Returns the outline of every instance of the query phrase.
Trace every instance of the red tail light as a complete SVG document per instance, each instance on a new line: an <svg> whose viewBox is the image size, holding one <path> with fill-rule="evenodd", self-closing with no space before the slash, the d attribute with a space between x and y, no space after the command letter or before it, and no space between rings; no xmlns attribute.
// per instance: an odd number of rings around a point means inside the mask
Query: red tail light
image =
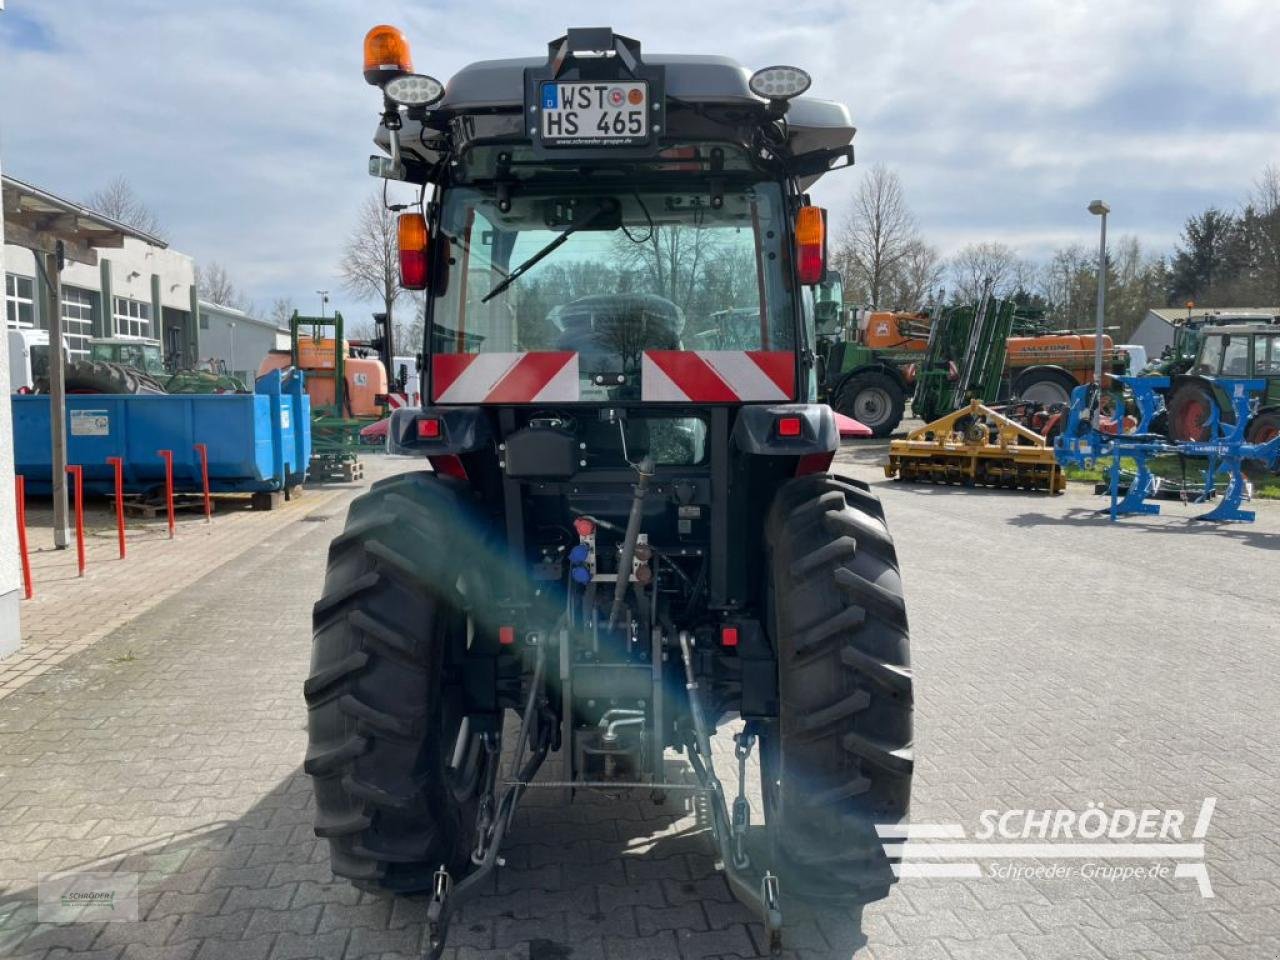
<svg viewBox="0 0 1280 960"><path fill-rule="evenodd" d="M515 641L515 630L512 625L499 626L498 636L500 645L512 645Z"/></svg>
<svg viewBox="0 0 1280 960"><path fill-rule="evenodd" d="M736 647L739 642L739 631L737 626L722 626L720 634L721 645L724 647Z"/></svg>
<svg viewBox="0 0 1280 960"><path fill-rule="evenodd" d="M780 417L776 422L776 426L777 432L780 437L793 438L800 437L802 433L802 422L800 417L788 416Z"/></svg>
<svg viewBox="0 0 1280 960"><path fill-rule="evenodd" d="M442 434L441 421L437 418L424 418L417 421L417 432L419 439L426 439L430 440L439 439Z"/></svg>

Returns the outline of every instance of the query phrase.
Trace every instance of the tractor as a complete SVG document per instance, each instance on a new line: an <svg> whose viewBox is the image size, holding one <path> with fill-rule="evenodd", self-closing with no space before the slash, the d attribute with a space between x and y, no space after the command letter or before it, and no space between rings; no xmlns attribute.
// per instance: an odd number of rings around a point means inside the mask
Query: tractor
<svg viewBox="0 0 1280 960"><path fill-rule="evenodd" d="M440 955L456 908L491 883L522 797L534 790L624 798L683 797L705 812L717 861L732 892L755 910L780 950L783 901L862 901L884 895L895 874L880 835L903 836L913 768L912 685L902 579L882 505L866 484L828 472L839 440L832 410L816 402L812 291L826 273L826 215L805 192L822 174L852 164L853 127L844 105L803 97L811 78L790 65L751 71L722 56L652 56L608 28L570 29L537 57L473 63L444 83L414 71L404 34L383 24L365 37L365 78L381 91L382 111L370 173L419 188L396 224L401 285L426 292L421 407L394 410L387 432L391 452L424 458L423 469L380 480L351 504L344 529L331 543L322 596L314 606L306 771L314 782L317 835L328 840L332 872L374 892L426 894L428 955ZM739 723L731 771L713 761L712 736L724 722ZM764 824L752 824L745 779L753 752L758 759ZM537 776L553 752L558 775Z"/></svg>
<svg viewBox="0 0 1280 960"><path fill-rule="evenodd" d="M1215 410L1222 423L1235 422L1233 407L1219 381L1223 379L1258 379L1267 381L1267 389L1246 425L1244 439L1250 443L1263 443L1280 434L1280 323L1251 322L1201 327L1198 333L1198 346L1188 371L1172 378L1166 395L1167 431L1171 439L1184 442L1206 440L1211 432L1211 420Z"/></svg>

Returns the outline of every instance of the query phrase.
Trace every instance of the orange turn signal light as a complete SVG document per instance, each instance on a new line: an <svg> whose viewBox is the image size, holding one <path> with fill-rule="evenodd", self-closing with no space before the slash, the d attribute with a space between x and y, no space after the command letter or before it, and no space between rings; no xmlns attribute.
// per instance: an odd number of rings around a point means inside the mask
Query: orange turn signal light
<svg viewBox="0 0 1280 960"><path fill-rule="evenodd" d="M409 43L400 30L393 26L384 24L373 27L365 36L363 48L363 70L366 81L377 86L400 74L413 72Z"/></svg>

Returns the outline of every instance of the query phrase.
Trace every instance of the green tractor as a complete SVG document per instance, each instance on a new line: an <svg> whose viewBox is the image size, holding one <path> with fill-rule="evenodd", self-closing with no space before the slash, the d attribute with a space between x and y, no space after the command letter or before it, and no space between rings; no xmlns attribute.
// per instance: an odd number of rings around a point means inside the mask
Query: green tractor
<svg viewBox="0 0 1280 960"><path fill-rule="evenodd" d="M886 437L896 429L904 416L906 403L912 392L911 366L921 359L930 332L928 313L893 311L873 312L867 317L865 330L860 330L853 309L844 306L841 276L829 270L829 279L816 289L813 306L817 333L819 395L837 411L862 423L877 437Z"/></svg>
<svg viewBox="0 0 1280 960"><path fill-rule="evenodd" d="M1187 372L1174 376L1166 396L1167 428L1170 437L1178 441L1207 440L1211 417L1215 408L1224 422L1234 422L1233 406L1218 381L1222 379L1261 379L1267 381L1267 390L1246 426L1245 440L1252 443L1265 442L1280 433L1280 323L1250 323L1202 327L1198 332L1198 347Z"/></svg>

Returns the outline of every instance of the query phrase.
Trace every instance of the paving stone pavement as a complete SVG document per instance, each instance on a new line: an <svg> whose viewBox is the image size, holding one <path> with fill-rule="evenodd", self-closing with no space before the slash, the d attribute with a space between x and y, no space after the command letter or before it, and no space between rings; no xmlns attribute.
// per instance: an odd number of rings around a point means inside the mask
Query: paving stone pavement
<svg viewBox="0 0 1280 960"><path fill-rule="evenodd" d="M74 536L69 549L55 549L50 498L28 497L27 528L34 596L22 604L22 646L0 661L0 699L199 579L308 513L318 510L342 492L340 487L316 487L270 511L250 511L248 497L218 496L212 520L186 510L176 512L175 535L170 540L166 518L126 520L126 558L120 559L113 501L105 498L88 498L85 507L85 574L79 576Z"/></svg>
<svg viewBox="0 0 1280 960"><path fill-rule="evenodd" d="M1218 801L1204 846L1215 898L1203 899L1191 878L1132 880L1009 878L903 880L887 898L860 909L788 913L787 956L795 960L863 958L1268 958L1280 955L1280 698L1276 697L1275 583L1280 560L1280 509L1264 504L1253 528L1188 528L1175 506L1166 517L1111 526L1085 513L1098 504L1079 492L1055 499L882 484L866 447L842 458L844 469L880 485L899 544L913 626L918 730L914 820L961 823L972 837L982 809L1178 807L1194 815L1206 795ZM422 948L425 905L417 899L387 901L332 881L323 844L312 836L310 787L300 769L305 740L301 686L309 658L308 615L322 576L325 545L342 523L342 501L317 512L325 522L294 522L0 700L0 956L19 958L415 957ZM587 799L567 806L557 794L530 792L503 869L491 891L466 906L454 925L450 959L559 960L757 957L762 932L716 874L703 818L685 802ZM34 903L39 872L90 869L141 874L140 922L36 924ZM724 760L733 746L722 731L715 748ZM1036 863L1004 859L982 869Z"/></svg>

